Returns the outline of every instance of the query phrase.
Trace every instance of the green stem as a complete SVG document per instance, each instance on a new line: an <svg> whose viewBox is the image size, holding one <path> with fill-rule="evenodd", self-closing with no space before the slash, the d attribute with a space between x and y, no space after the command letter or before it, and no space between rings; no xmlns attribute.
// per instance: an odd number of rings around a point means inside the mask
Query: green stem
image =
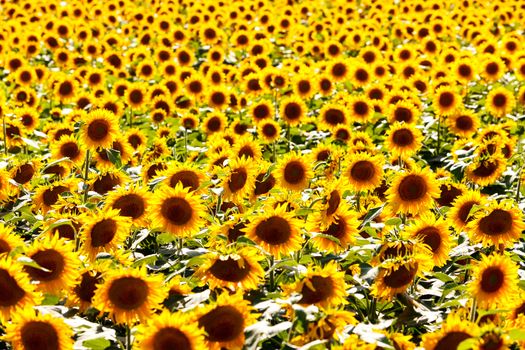
<svg viewBox="0 0 525 350"><path fill-rule="evenodd" d="M130 350L131 348L131 333L130 326L128 325L126 325L126 350Z"/></svg>
<svg viewBox="0 0 525 350"><path fill-rule="evenodd" d="M90 158L90 153L89 148L86 152L85 166L84 175L84 202L87 202L88 196L89 185L88 184L88 177Z"/></svg>
<svg viewBox="0 0 525 350"><path fill-rule="evenodd" d="M4 149L4 153L7 157L8 153L7 136L6 128L5 117L5 116L2 112L2 116L3 132Z"/></svg>
<svg viewBox="0 0 525 350"><path fill-rule="evenodd" d="M269 259L269 288L272 293L275 289L274 282L274 271L273 267L274 263L274 257L272 254Z"/></svg>
<svg viewBox="0 0 525 350"><path fill-rule="evenodd" d="M437 143L436 154L437 157L440 153L441 139L441 116L439 116L438 119L437 139Z"/></svg>
<svg viewBox="0 0 525 350"><path fill-rule="evenodd" d="M287 126L286 136L288 143L288 152L292 151L291 150L291 128L289 124Z"/></svg>
<svg viewBox="0 0 525 350"><path fill-rule="evenodd" d="M134 114L132 110L130 110L129 113L129 127L132 128L133 126L133 114Z"/></svg>
<svg viewBox="0 0 525 350"><path fill-rule="evenodd" d="M188 141L187 134L187 130L185 127L184 132L184 145L185 149L184 156L184 161L186 161L188 154Z"/></svg>
<svg viewBox="0 0 525 350"><path fill-rule="evenodd" d="M475 322L476 321L477 305L477 301L474 297L470 315L470 320L471 322Z"/></svg>

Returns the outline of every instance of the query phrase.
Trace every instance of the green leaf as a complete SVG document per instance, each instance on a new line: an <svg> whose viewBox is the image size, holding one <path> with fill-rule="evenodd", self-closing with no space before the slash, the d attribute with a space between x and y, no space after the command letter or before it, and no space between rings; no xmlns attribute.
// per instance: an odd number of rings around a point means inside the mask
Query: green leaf
<svg viewBox="0 0 525 350"><path fill-rule="evenodd" d="M474 348L477 342L477 339L475 338L469 338L460 343L458 347L457 346L457 350L469 350Z"/></svg>
<svg viewBox="0 0 525 350"><path fill-rule="evenodd" d="M150 254L152 255L148 255L136 260L132 265L134 267L139 267L146 264L150 264L154 263L157 259L158 258L158 254Z"/></svg>
<svg viewBox="0 0 525 350"><path fill-rule="evenodd" d="M37 262L30 258L25 256L22 256L18 258L18 263L19 261L22 265L32 267L41 270L45 272L51 272L51 271L39 265Z"/></svg>
<svg viewBox="0 0 525 350"><path fill-rule="evenodd" d="M60 300L60 298L59 297L54 295L46 294L41 304L44 305L57 305Z"/></svg>
<svg viewBox="0 0 525 350"><path fill-rule="evenodd" d="M361 226L363 227L364 226L376 218L382 211L384 207L384 203L382 206L370 209L363 220L363 221Z"/></svg>
<svg viewBox="0 0 525 350"><path fill-rule="evenodd" d="M108 149L110 150L106 150L106 155L107 153L108 158L112 164L113 164L118 168L120 168L122 165L121 156L120 151L112 149Z"/></svg>
<svg viewBox="0 0 525 350"><path fill-rule="evenodd" d="M511 339L512 340L522 342L520 341L525 341L525 329L513 329L509 331L508 330L508 334Z"/></svg>
<svg viewBox="0 0 525 350"><path fill-rule="evenodd" d="M402 222L402 220L398 217L394 217L385 221L385 225L390 226L397 226L401 224Z"/></svg>
<svg viewBox="0 0 525 350"><path fill-rule="evenodd" d="M87 340L82 343L83 346L93 350L102 350L106 349L111 346L111 342L108 340L104 338L96 338L98 339L93 339Z"/></svg>
<svg viewBox="0 0 525 350"><path fill-rule="evenodd" d="M168 233L160 233L156 238L157 243L161 245L167 244L175 241L176 237Z"/></svg>
<svg viewBox="0 0 525 350"><path fill-rule="evenodd" d="M446 283L447 282L454 282L454 281L451 277L444 273L440 272L436 272L435 274L434 272L434 276L440 280L441 281Z"/></svg>

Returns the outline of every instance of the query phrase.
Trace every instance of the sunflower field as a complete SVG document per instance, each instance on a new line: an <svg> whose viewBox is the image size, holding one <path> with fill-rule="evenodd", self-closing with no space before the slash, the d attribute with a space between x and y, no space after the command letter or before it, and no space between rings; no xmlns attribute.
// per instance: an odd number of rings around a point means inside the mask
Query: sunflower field
<svg viewBox="0 0 525 350"><path fill-rule="evenodd" d="M525 1L509 0L0 0L0 332L0 349L47 350L87 349L180 350L291 349L496 350L525 348L525 138Z"/></svg>

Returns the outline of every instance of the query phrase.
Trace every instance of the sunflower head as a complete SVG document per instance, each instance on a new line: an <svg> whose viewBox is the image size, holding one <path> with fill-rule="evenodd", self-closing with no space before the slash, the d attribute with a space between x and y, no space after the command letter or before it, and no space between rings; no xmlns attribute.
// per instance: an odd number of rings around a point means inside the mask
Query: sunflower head
<svg viewBox="0 0 525 350"><path fill-rule="evenodd" d="M271 254L275 256L284 256L299 249L302 243L302 238L299 230L300 222L291 213L287 212L286 205L281 205L274 208L267 208L264 213L257 214L246 227L241 231L245 232L247 237L255 242Z"/></svg>
<svg viewBox="0 0 525 350"><path fill-rule="evenodd" d="M243 299L242 293L236 293L231 295L225 292L219 295L216 301L209 305L197 310L195 315L198 325L206 334L205 339L209 349L217 350L221 348L239 348L243 346L244 340L244 329L256 321L256 316L252 312L252 308L249 302Z"/></svg>
<svg viewBox="0 0 525 350"><path fill-rule="evenodd" d="M497 254L493 254L489 256L483 256L480 262L475 265L473 273L473 280L469 285L469 289L473 296L478 302L480 306L489 308L498 305L503 305L512 298L516 290L518 278L518 266L508 256Z"/></svg>
<svg viewBox="0 0 525 350"><path fill-rule="evenodd" d="M125 268L110 270L104 277L104 281L95 291L93 302L93 306L102 311L109 312L110 316L118 323L124 323L131 325L137 320L145 321L150 318L154 309L158 308L167 295L167 290L164 285L162 276L155 274L147 274L145 269Z"/></svg>
<svg viewBox="0 0 525 350"><path fill-rule="evenodd" d="M35 310L28 308L15 315L12 323L7 324L6 333L6 338L15 348L24 349L70 349L74 346L72 338L73 332L69 326L60 318L54 317L50 314L38 314Z"/></svg>
<svg viewBox="0 0 525 350"><path fill-rule="evenodd" d="M439 197L439 188L433 174L427 169L417 169L398 174L395 178L391 186L387 191L387 198L394 211L398 211L402 213L412 214L414 215L425 211L432 207L435 198Z"/></svg>
<svg viewBox="0 0 525 350"><path fill-rule="evenodd" d="M166 186L162 186L154 193L151 205L150 216L152 226L158 227L167 232L177 236L191 236L197 233L203 224L203 217L205 209L198 196L189 192L189 189L183 187L179 182L174 188Z"/></svg>
<svg viewBox="0 0 525 350"><path fill-rule="evenodd" d="M105 148L110 149L119 131L118 123L113 113L104 109L98 109L89 113L84 121L80 131L81 139L86 146L93 150L100 148Z"/></svg>

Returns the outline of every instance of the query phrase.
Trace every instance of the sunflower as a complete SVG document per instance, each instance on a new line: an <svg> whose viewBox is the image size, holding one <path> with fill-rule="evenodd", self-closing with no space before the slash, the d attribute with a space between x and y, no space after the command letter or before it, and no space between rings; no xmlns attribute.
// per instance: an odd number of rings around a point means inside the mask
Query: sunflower
<svg viewBox="0 0 525 350"><path fill-rule="evenodd" d="M460 59L454 62L452 70L458 81L466 85L467 84L475 79L477 72L477 62L473 61L471 57L467 58Z"/></svg>
<svg viewBox="0 0 525 350"><path fill-rule="evenodd" d="M82 313L92 306L93 298L97 289L97 285L103 284L103 271L109 267L107 263L97 263L93 266L85 267L80 271L80 275L76 283L72 286L71 290L68 294L67 305L71 307L78 307Z"/></svg>
<svg viewBox="0 0 525 350"><path fill-rule="evenodd" d="M347 60L343 58L337 58L328 64L328 68L327 70L329 73L333 81L338 82L345 80L350 74L350 69L349 64Z"/></svg>
<svg viewBox="0 0 525 350"><path fill-rule="evenodd" d="M331 215L332 219L328 221L324 218L327 215L321 212L316 212L309 217L306 228L308 232L321 234L323 236L314 235L311 239L312 244L320 251L337 252L343 251L356 242L355 238L358 232L358 228L360 224L357 213L351 210L347 204L342 201ZM329 237L337 238L337 242L329 238Z"/></svg>
<svg viewBox="0 0 525 350"><path fill-rule="evenodd" d="M303 74L299 74L294 77L291 84L295 95L299 97L304 100L308 100L313 97L316 92L315 86L316 86L315 80L314 76Z"/></svg>
<svg viewBox="0 0 525 350"><path fill-rule="evenodd" d="M423 136L421 131L413 125L397 122L391 125L387 133L384 143L385 148L390 151L393 157L399 157L405 159L410 157L416 153L420 148L422 144Z"/></svg>
<svg viewBox="0 0 525 350"><path fill-rule="evenodd" d="M115 169L110 169L100 173L95 176L89 181L90 189L102 195L106 195L105 194L119 186L123 186L125 184L130 182L129 176L125 173L119 170Z"/></svg>
<svg viewBox="0 0 525 350"><path fill-rule="evenodd" d="M108 312L115 322L131 325L138 319L143 323L152 316L153 310L159 308L162 302L168 294L162 276L158 274L148 274L144 268L121 268L110 270L103 276L104 280L103 284L98 285L97 289L93 298L93 306L98 309L104 312Z"/></svg>
<svg viewBox="0 0 525 350"><path fill-rule="evenodd" d="M346 105L349 112L349 118L351 122L365 123L369 121L372 117L374 113L374 110L369 99L363 94L358 95L349 95Z"/></svg>
<svg viewBox="0 0 525 350"><path fill-rule="evenodd" d="M146 96L147 86L143 83L129 83L125 91L125 100L128 105L136 109L139 109L148 102L147 94Z"/></svg>
<svg viewBox="0 0 525 350"><path fill-rule="evenodd" d="M265 168L261 166L259 171L255 178L255 185L253 193L253 197L261 196L269 193L277 184L277 180L269 168L269 164L266 162L260 162L264 166L268 166Z"/></svg>
<svg viewBox="0 0 525 350"><path fill-rule="evenodd" d="M231 294L224 292L217 297L216 301L195 311L195 316L199 326L206 334L205 339L207 343L207 349L213 350L217 350L225 348L230 349L242 349L245 340L244 333L244 329L252 324L256 321L256 316L251 313L252 309L249 301L243 300L242 293Z"/></svg>
<svg viewBox="0 0 525 350"><path fill-rule="evenodd" d="M80 235L82 242L82 250L93 262L96 258L97 254L101 252L114 252L122 244L129 234L131 226L131 220L129 217L121 216L119 209L109 209L102 211L90 212L81 219L85 224L81 227Z"/></svg>
<svg viewBox="0 0 525 350"><path fill-rule="evenodd" d="M308 109L305 103L301 99L296 96L292 95L293 96L282 99L280 106L279 115L288 125L293 126L300 124L305 117L307 113Z"/></svg>
<svg viewBox="0 0 525 350"><path fill-rule="evenodd" d="M461 98L457 92L455 88L447 86L442 86L437 89L434 93L433 106L435 112L440 116L446 116L453 115L460 106L461 104Z"/></svg>
<svg viewBox="0 0 525 350"><path fill-rule="evenodd" d="M478 350L492 349L497 350L508 350L512 348L511 345L513 342L509 335L509 328L505 327L499 327L491 323L489 323L480 327L478 337L473 349Z"/></svg>
<svg viewBox="0 0 525 350"><path fill-rule="evenodd" d="M319 112L319 127L324 130L330 130L337 126L341 124L346 124L349 119L349 111L345 106L334 103L328 103L323 106Z"/></svg>
<svg viewBox="0 0 525 350"><path fill-rule="evenodd" d="M164 183L170 187L175 188L177 184L181 183L183 187L188 189L191 192L197 191L198 194L204 190L203 185L207 177L205 173L194 165L190 164L186 164L175 162L168 165L167 169L157 175L160 176L165 177Z"/></svg>
<svg viewBox="0 0 525 350"><path fill-rule="evenodd" d="M387 114L388 123L403 122L410 124L416 124L420 115L420 111L414 104L409 101L401 100L394 104L389 107Z"/></svg>
<svg viewBox="0 0 525 350"><path fill-rule="evenodd" d="M208 134L218 133L223 132L227 125L227 118L223 113L219 112L214 112L208 114L202 123L204 128L204 131Z"/></svg>
<svg viewBox="0 0 525 350"><path fill-rule="evenodd" d="M290 153L283 157L276 168L276 176L281 187L287 189L294 191L300 191L309 186L309 182L313 175L310 165L305 158L296 153Z"/></svg>
<svg viewBox="0 0 525 350"><path fill-rule="evenodd" d="M71 241L60 239L56 235L52 238L34 242L27 250L26 255L33 260L39 265L48 270L45 271L39 268L30 266L24 266L24 270L32 280L38 282L37 288L42 291L52 294L59 293L68 290L78 277L78 269L80 262L78 255L73 252L73 242Z"/></svg>
<svg viewBox="0 0 525 350"><path fill-rule="evenodd" d="M17 262L8 257L2 257L0 260L0 288L2 296L2 302L0 306L0 320L5 324L16 314L18 310L30 309L32 307L39 304L41 299L40 294L35 291L35 286L29 282L30 280L26 273L23 272L23 266Z"/></svg>
<svg viewBox="0 0 525 350"><path fill-rule="evenodd" d="M13 316L13 322L6 325L6 333L5 337L16 349L33 350L47 349L66 350L73 349L73 332L69 326L60 318L54 317L50 314L38 314L34 309L26 309L18 313Z"/></svg>
<svg viewBox="0 0 525 350"><path fill-rule="evenodd" d="M506 160L500 152L496 152L496 153L487 157L478 157L467 167L466 172L466 178L470 181L480 186L487 186L492 184L500 178L506 168Z"/></svg>
<svg viewBox="0 0 525 350"><path fill-rule="evenodd" d="M35 130L39 125L40 120L39 115L36 109L32 108L26 108L18 108L14 110L14 113L26 130L27 132L31 132Z"/></svg>
<svg viewBox="0 0 525 350"><path fill-rule="evenodd" d="M5 125L5 134L7 142L8 149L19 147L25 145L24 137L26 139L26 132L21 122L15 119L10 120L6 120Z"/></svg>
<svg viewBox="0 0 525 350"><path fill-rule="evenodd" d="M246 233L247 238L251 239L272 255L277 256L285 256L300 249L303 239L301 235L299 227L301 226L300 221L291 213L286 211L286 205L279 205L275 208L269 207L263 213L259 213L254 216L249 224L241 231Z"/></svg>
<svg viewBox="0 0 525 350"><path fill-rule="evenodd" d="M353 313L348 311L331 308L324 310L320 313L319 318L316 317L315 321L308 324L308 328L305 333L297 336L291 340L292 345L302 346L314 341L325 340L331 341L329 340L341 341L345 336L344 329L349 325L356 325L359 323L355 318ZM336 349L336 346L331 348Z"/></svg>
<svg viewBox="0 0 525 350"><path fill-rule="evenodd" d="M268 119L272 119L274 115L274 109L271 103L271 101L263 99L255 103L251 106L248 114L251 118L256 124L260 122Z"/></svg>
<svg viewBox="0 0 525 350"><path fill-rule="evenodd" d="M475 112L470 110L462 110L452 115L447 118L447 123L450 129L455 135L468 138L472 136L476 133L479 127L480 123L479 118Z"/></svg>
<svg viewBox="0 0 525 350"><path fill-rule="evenodd" d="M85 160L85 156L86 152L82 148L83 145L78 141L74 135L65 135L56 142L52 143L51 148L52 159L57 160L63 158L69 158L77 167L81 167Z"/></svg>
<svg viewBox="0 0 525 350"><path fill-rule="evenodd" d="M0 222L0 255L5 253L10 254L16 248L25 246L24 240L13 232L13 229L10 227L5 225L4 223Z"/></svg>
<svg viewBox="0 0 525 350"><path fill-rule="evenodd" d="M483 255L481 260L473 267L473 280L469 285L469 290L474 298L477 300L480 306L490 308L499 305L503 306L507 302L513 297L517 290L518 276L518 267L514 261L508 256L497 254L493 254L488 256Z"/></svg>
<svg viewBox="0 0 525 350"><path fill-rule="evenodd" d="M522 232L525 228L521 211L517 206L510 201L503 201L499 203L491 202L488 206L476 211L472 220L466 226L469 236L473 242L479 242L486 246L491 246L501 244L505 246L511 246L514 242L520 238Z"/></svg>
<svg viewBox="0 0 525 350"><path fill-rule="evenodd" d="M83 143L90 149L94 151L99 148L111 148L112 144L119 132L118 122L115 116L112 112L101 109L94 110L89 113L80 130L80 136Z"/></svg>
<svg viewBox="0 0 525 350"><path fill-rule="evenodd" d="M434 199L439 196L439 187L432 172L426 168L418 169L416 168L396 175L391 186L386 192L388 201L394 212L416 215L425 211L432 207L434 203Z"/></svg>
<svg viewBox="0 0 525 350"><path fill-rule="evenodd" d="M18 184L23 185L29 184L35 177L41 167L41 162L38 160L32 160L30 161L26 161L16 162L12 169L10 171L10 175L11 179L17 182Z"/></svg>
<svg viewBox="0 0 525 350"><path fill-rule="evenodd" d="M188 130L193 130L198 128L199 124L199 119L194 114L188 113L184 114L181 118L181 126Z"/></svg>
<svg viewBox="0 0 525 350"><path fill-rule="evenodd" d="M0 169L0 202L2 202L9 198L13 193L16 189L16 187L10 182L11 178L10 173L4 170L5 169Z"/></svg>
<svg viewBox="0 0 525 350"><path fill-rule="evenodd" d="M52 184L40 186L36 188L33 198L33 206L36 210L40 209L43 213L47 213L65 192L70 192L72 188L72 183L68 182L56 182Z"/></svg>
<svg viewBox="0 0 525 350"><path fill-rule="evenodd" d="M334 261L330 261L323 267L317 266L309 267L304 277L289 288L302 295L299 304L308 305L315 305L324 308L336 307L347 303L346 298L346 284L344 279L345 271L339 271L339 267L338 263Z"/></svg>
<svg viewBox="0 0 525 350"><path fill-rule="evenodd" d="M249 158L242 156L243 157L232 159L228 165L228 173L223 179L222 186L224 190L224 199L231 200L234 202L238 202L247 197L252 192L255 187L255 169L251 166L252 162Z"/></svg>
<svg viewBox="0 0 525 350"><path fill-rule="evenodd" d="M78 87L78 83L74 80L67 76L62 77L54 83L54 96L58 97L59 100L63 103L70 101L75 95L77 91Z"/></svg>
<svg viewBox="0 0 525 350"><path fill-rule="evenodd" d="M494 82L498 80L502 77L506 70L505 65L502 59L497 56L493 55L487 55L481 61L481 69L480 67L481 74L484 79L489 82Z"/></svg>
<svg viewBox="0 0 525 350"><path fill-rule="evenodd" d="M126 165L131 160L133 153L133 149L123 136L118 135L114 140L110 148L108 149L100 149L96 150L94 158L97 163L97 170L103 171L114 168L117 166L112 160L108 154L111 151L117 151L120 158L121 164Z"/></svg>
<svg viewBox="0 0 525 350"><path fill-rule="evenodd" d="M134 348L141 350L177 349L184 350L198 350L205 349L204 336L203 330L199 328L197 323L193 320L190 315L179 312L173 314L165 309L161 314L157 314L150 318L145 324L141 324L137 330L138 334L136 340L137 344L134 344Z"/></svg>
<svg viewBox="0 0 525 350"><path fill-rule="evenodd" d="M257 128L258 135L262 138L262 142L265 143L270 144L277 141L279 138L281 133L281 129L280 124L273 120L269 119L258 123Z"/></svg>
<svg viewBox="0 0 525 350"><path fill-rule="evenodd" d="M405 234L429 246L432 252L432 258L435 266L440 267L444 265L447 262L451 248L451 234L447 222L442 218L438 218L432 213L429 212L418 217L414 223L405 228Z"/></svg>
<svg viewBox="0 0 525 350"><path fill-rule="evenodd" d="M354 86L359 87L364 87L370 83L372 79L372 74L369 70L371 69L367 65L359 62L355 62L350 73L350 81Z"/></svg>
<svg viewBox="0 0 525 350"><path fill-rule="evenodd" d="M488 93L485 104L485 107L488 112L497 117L504 117L512 111L516 104L516 100L512 92L504 87L498 87L493 89Z"/></svg>
<svg viewBox="0 0 525 350"><path fill-rule="evenodd" d="M435 350L444 349L457 350L460 344L467 339L475 338L478 332L478 326L474 323L467 320L458 313L450 313L440 329L432 333L423 334L421 344L424 349L429 350Z"/></svg>
<svg viewBox="0 0 525 350"><path fill-rule="evenodd" d="M242 248L232 250L225 252L226 254L215 252L208 253L203 257L204 261L195 272L194 276L204 279L212 289L220 287L227 288L233 291L238 289L247 290L257 289L259 284L264 278L264 271L259 262L264 256L260 255L258 250L252 247L247 246Z"/></svg>
<svg viewBox="0 0 525 350"><path fill-rule="evenodd" d="M382 156L378 155L371 155L365 152L359 152L353 154L347 158L344 172L350 184L356 192L363 191L373 190L380 185L383 178L383 172L384 160Z"/></svg>
<svg viewBox="0 0 525 350"><path fill-rule="evenodd" d="M205 208L198 196L190 192L188 188L184 188L182 184L178 183L174 188L163 186L155 191L151 204L150 217L153 227L157 227L167 232L180 237L187 237L196 234L202 227L204 223L203 216L205 212Z"/></svg>
<svg viewBox="0 0 525 350"><path fill-rule="evenodd" d="M371 290L372 294L378 298L386 300L391 300L395 295L405 292L415 279L419 275L428 270L432 264L432 256L430 251L427 246L418 246L419 242L410 242L399 241L397 242L383 244L378 255L373 259L372 264L379 264L379 271Z"/></svg>
<svg viewBox="0 0 525 350"><path fill-rule="evenodd" d="M132 185L128 188L120 187L116 190L109 192L105 201L105 210L115 209L120 211L120 216L125 217L129 217L136 226L145 226L147 222L147 213L149 209L149 203L151 199L150 193L144 188L137 185Z"/></svg>

